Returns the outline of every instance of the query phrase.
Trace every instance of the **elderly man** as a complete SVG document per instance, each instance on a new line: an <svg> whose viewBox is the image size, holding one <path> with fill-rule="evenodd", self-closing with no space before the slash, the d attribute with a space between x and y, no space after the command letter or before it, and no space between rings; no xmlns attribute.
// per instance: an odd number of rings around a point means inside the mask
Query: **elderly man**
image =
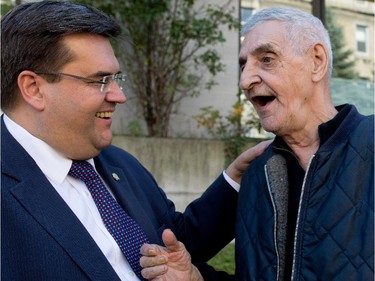
<svg viewBox="0 0 375 281"><path fill-rule="evenodd" d="M374 280L374 116L363 116L350 104L334 107L330 95L330 81L332 69L332 53L329 36L321 21L308 13L288 8L270 8L258 12L249 19L243 29L244 40L239 56L241 70L240 85L246 96L256 109L264 129L277 135L275 140L265 153L250 165L242 180L236 218L236 280ZM183 273L179 264L189 265L187 255L182 244L174 240L173 233L165 232L166 250L148 245L142 248L144 255L140 263L147 268L142 271L150 277L160 276L160 280L201 280L195 275L182 279ZM158 267L155 258L147 253L149 249L167 257L164 264L160 262ZM175 259L177 251L184 258ZM179 278L168 279L172 273Z"/></svg>

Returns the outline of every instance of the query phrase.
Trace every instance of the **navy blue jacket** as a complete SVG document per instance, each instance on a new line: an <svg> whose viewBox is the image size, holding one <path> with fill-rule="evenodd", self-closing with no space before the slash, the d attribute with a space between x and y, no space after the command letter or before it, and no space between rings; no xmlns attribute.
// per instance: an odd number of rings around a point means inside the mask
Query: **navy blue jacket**
<svg viewBox="0 0 375 281"><path fill-rule="evenodd" d="M292 280L305 281L323 280L336 281L348 280L363 281L373 280L374 274L374 115L366 117L358 113L354 106L350 106L350 111L331 137L323 143L311 160L304 179L299 207L295 237ZM286 216L284 191L288 189L288 183L286 167L277 149L271 145L266 152L251 164L245 174L242 181L237 209L236 236L236 280L244 281L281 280L284 265Z"/></svg>
<svg viewBox="0 0 375 281"><path fill-rule="evenodd" d="M79 220L55 190L30 156L9 133L2 120L1 131L1 280L23 281L80 280L105 281L120 280L99 248ZM161 235L164 228L170 228L185 245L192 255L194 262L205 262L218 252L221 248L234 238L235 207L237 202L237 192L220 176L199 199L190 204L184 213L176 212L174 204L170 201L149 172L133 157L121 149L111 146L94 159L98 171L108 185L120 204L143 228L151 243L162 244ZM220 280L216 273L201 263L200 267L208 280ZM121 180L116 181L111 177L112 173L116 173Z"/></svg>

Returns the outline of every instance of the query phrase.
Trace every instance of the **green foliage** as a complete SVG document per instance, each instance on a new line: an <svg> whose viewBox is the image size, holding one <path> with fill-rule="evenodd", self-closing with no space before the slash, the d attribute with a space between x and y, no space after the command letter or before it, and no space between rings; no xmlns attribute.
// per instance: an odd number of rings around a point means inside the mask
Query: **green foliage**
<svg viewBox="0 0 375 281"><path fill-rule="evenodd" d="M358 74L355 70L355 60L350 58L354 51L349 50L345 50L346 46L344 39L342 28L338 25L331 10L328 8L326 11L326 26L328 31L330 35L333 54L333 70L332 77L338 77L348 79L358 79Z"/></svg>
<svg viewBox="0 0 375 281"><path fill-rule="evenodd" d="M252 108L248 111L245 110L245 106L246 100L240 99L240 93L238 93L238 101L232 106L232 110L227 116L222 116L219 111L211 106L201 108L201 114L194 116L194 117L197 122L197 126L206 128L209 134L213 137L223 140L225 144L224 148L225 150L225 168L240 154L247 143L247 136L252 128L256 128L260 133L261 129L259 118Z"/></svg>
<svg viewBox="0 0 375 281"><path fill-rule="evenodd" d="M195 0L129 0L119 1L79 0L79 2L91 5L115 17L122 25L124 32L123 40L116 45L117 53L128 76L132 92L139 100L143 110L142 114L146 122L149 136L167 137L170 117L176 106L182 99L199 95L199 90L204 87L209 89L214 85L213 78L216 74L224 70L224 66L218 53L214 47L226 41L222 31L223 27L230 29L239 28L239 21L233 7L229 9L229 3L223 6L205 4Z"/></svg>
<svg viewBox="0 0 375 281"><path fill-rule="evenodd" d="M133 120L129 122L126 129L127 129L127 132L132 136L141 137L145 136L144 135L141 124L140 124L138 120Z"/></svg>
<svg viewBox="0 0 375 281"><path fill-rule="evenodd" d="M235 249L235 245L234 243L230 243L224 248L214 257L207 263L212 266L216 269L215 270L228 272L230 274L234 274L235 272L235 260L234 255Z"/></svg>
<svg viewBox="0 0 375 281"><path fill-rule="evenodd" d="M1 3L1 17L2 17L9 11L14 7L14 5L10 3Z"/></svg>

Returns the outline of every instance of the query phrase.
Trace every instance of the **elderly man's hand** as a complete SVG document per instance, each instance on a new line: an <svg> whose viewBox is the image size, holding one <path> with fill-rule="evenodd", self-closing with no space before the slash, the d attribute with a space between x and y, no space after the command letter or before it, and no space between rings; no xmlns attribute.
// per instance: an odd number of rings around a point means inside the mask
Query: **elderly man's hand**
<svg viewBox="0 0 375 281"><path fill-rule="evenodd" d="M261 155L272 142L274 140L266 140L250 148L244 152L239 155L228 167L226 171L229 177L235 181L240 184L243 175L245 171L248 167L251 162Z"/></svg>

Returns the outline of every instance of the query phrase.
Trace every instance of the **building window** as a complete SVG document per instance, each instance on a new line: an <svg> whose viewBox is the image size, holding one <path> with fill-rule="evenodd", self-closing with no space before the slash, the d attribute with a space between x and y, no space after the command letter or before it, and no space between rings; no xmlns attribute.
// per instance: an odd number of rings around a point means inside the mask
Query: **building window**
<svg viewBox="0 0 375 281"><path fill-rule="evenodd" d="M253 16L254 10L253 8L245 7L241 7L241 26L244 25L245 22L252 14Z"/></svg>
<svg viewBox="0 0 375 281"><path fill-rule="evenodd" d="M364 25L356 25L356 37L357 47L357 51L361 53L367 53L367 47L368 37L367 33L368 27Z"/></svg>
<svg viewBox="0 0 375 281"><path fill-rule="evenodd" d="M253 8L245 7L241 7L241 16L240 14L241 27L245 24L246 20L255 13L255 10ZM242 35L240 38L240 42L242 42L244 38Z"/></svg>
<svg viewBox="0 0 375 281"><path fill-rule="evenodd" d="M356 5L360 6L364 6L368 3L365 3L368 1L362 0L356 0L355 3Z"/></svg>

